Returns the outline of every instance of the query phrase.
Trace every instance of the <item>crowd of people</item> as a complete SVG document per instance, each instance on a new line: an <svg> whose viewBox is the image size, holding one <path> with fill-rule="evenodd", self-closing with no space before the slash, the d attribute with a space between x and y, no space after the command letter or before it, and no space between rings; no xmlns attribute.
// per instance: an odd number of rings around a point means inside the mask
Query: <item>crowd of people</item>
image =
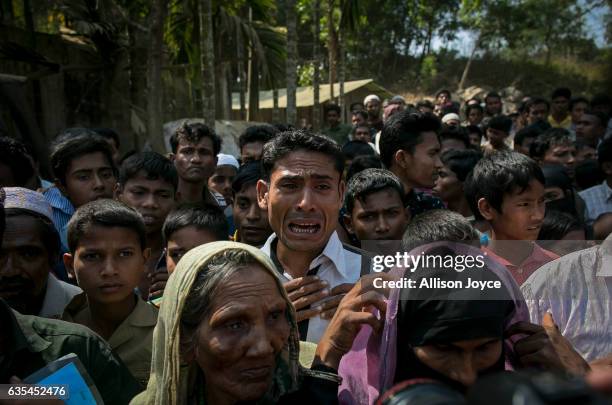
<svg viewBox="0 0 612 405"><path fill-rule="evenodd" d="M612 100L608 96L573 97L569 88L558 88L548 97L526 97L515 111L510 112L497 92L459 104L446 89L412 106L399 96L383 101L374 93L350 107L351 125L342 123L342 108L331 103L325 107L326 126L319 132L278 124L249 126L239 138L239 157L221 153L221 137L205 124L185 122L172 135L167 156L151 151L121 154L121 136L107 128L68 128L59 134L50 146L51 177L43 180L32 147L11 136L0 137L0 384L19 383L45 365L71 352L78 356L105 404L136 404L410 404L420 396L427 404L444 397L447 404L477 403L490 387L518 385L545 403L554 396L575 403L605 403L612 393ZM482 257L477 273L415 262L412 268L394 265L380 272L379 254L393 252L450 258L455 264L467 257ZM443 283L497 285L496 289L390 288L401 279L421 285L433 278ZM541 374L557 383L542 388Z"/></svg>

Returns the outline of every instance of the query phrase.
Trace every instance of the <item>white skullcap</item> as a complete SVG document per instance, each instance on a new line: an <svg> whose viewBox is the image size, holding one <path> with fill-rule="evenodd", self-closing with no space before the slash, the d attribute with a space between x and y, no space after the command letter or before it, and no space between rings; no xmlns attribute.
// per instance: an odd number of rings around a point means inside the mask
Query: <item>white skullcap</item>
<svg viewBox="0 0 612 405"><path fill-rule="evenodd" d="M371 95L366 96L363 103L365 107L370 101L374 100L378 101L380 103L381 100L380 99L377 95L373 94L369 94Z"/></svg>
<svg viewBox="0 0 612 405"><path fill-rule="evenodd" d="M450 121L453 120L460 121L460 118L458 114L454 113L448 113L443 116L441 121L442 121L443 124L445 124Z"/></svg>
<svg viewBox="0 0 612 405"><path fill-rule="evenodd" d="M218 159L217 166L222 166L226 165L236 167L234 168L239 169L239 163L237 159L233 156L228 154L219 153L217 156Z"/></svg>

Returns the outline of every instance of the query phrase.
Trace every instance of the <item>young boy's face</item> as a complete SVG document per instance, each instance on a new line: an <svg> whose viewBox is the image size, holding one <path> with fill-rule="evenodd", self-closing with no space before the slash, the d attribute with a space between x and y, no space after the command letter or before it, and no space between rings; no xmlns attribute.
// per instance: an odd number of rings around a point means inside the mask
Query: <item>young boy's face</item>
<svg viewBox="0 0 612 405"><path fill-rule="evenodd" d="M368 195L362 200L355 198L354 207L351 214L345 217L345 223L349 231L354 234L360 241L371 240L401 240L405 229L410 219L409 209L404 208L401 197L395 189L387 188Z"/></svg>
<svg viewBox="0 0 612 405"><path fill-rule="evenodd" d="M218 239L213 233L195 226L189 226L179 229L170 235L167 242L166 255L166 265L168 273L172 274L183 255L192 249L203 244L211 242L218 241Z"/></svg>
<svg viewBox="0 0 612 405"><path fill-rule="evenodd" d="M221 194L224 198L227 204L231 205L233 200L232 185L233 180L236 175L237 170L234 166L228 165L224 165L220 166L217 166L213 175L209 178L208 183L208 187L213 190Z"/></svg>
<svg viewBox="0 0 612 405"><path fill-rule="evenodd" d="M408 179L415 187L432 188L435 184L439 169L443 167L440 157L441 146L436 132L424 132L422 135L422 142L416 145L413 153L405 151L404 155L405 159L403 166L404 172L404 178Z"/></svg>
<svg viewBox="0 0 612 405"><path fill-rule="evenodd" d="M118 200L135 209L142 215L145 225L148 234L159 233L167 216L175 204L175 191L173 185L160 178L153 180L147 178L145 173L141 171L135 177L131 178L123 185L118 185L116 192L116 196Z"/></svg>
<svg viewBox="0 0 612 405"><path fill-rule="evenodd" d="M501 147L504 143L505 140L508 135L509 134L505 132L497 129L492 128L488 128L487 131L487 137L489 141L489 142L493 147L497 148Z"/></svg>
<svg viewBox="0 0 612 405"><path fill-rule="evenodd" d="M240 191L236 193L232 208L233 212L234 222L238 231L239 242L246 243L255 246L259 246L263 245L272 232L268 219L268 215L267 211L259 207L257 199L256 184L251 184L242 186Z"/></svg>
<svg viewBox="0 0 612 405"><path fill-rule="evenodd" d="M91 302L111 304L125 301L134 295L134 289L141 280L150 251L141 247L139 238L136 232L124 227L108 227L93 225L79 241L76 250L73 254L64 254L64 262L67 269L75 274L78 284L87 295Z"/></svg>
<svg viewBox="0 0 612 405"><path fill-rule="evenodd" d="M439 171L439 175L435 186L432 190L434 194L445 202L451 202L460 201L464 196L463 184L457 177L455 173L446 166L445 166Z"/></svg>
<svg viewBox="0 0 612 405"><path fill-rule="evenodd" d="M522 240L533 241L537 239L545 214L545 190L543 185L536 180L532 180L524 191L516 190L513 192L504 194L500 212L489 206L483 198L479 202L479 206L482 216L489 221L495 234L495 238L501 240Z"/></svg>
<svg viewBox="0 0 612 405"><path fill-rule="evenodd" d="M95 152L75 158L71 162L65 175L65 184L62 189L75 208L95 200L103 198L112 198L113 190L116 180L111 164L102 152Z"/></svg>
<svg viewBox="0 0 612 405"><path fill-rule="evenodd" d="M574 168L576 153L576 149L574 145L569 143L567 144L561 144L550 147L546 152L543 158L542 163L547 164L556 164L563 165L567 171L568 175L573 178L574 172Z"/></svg>

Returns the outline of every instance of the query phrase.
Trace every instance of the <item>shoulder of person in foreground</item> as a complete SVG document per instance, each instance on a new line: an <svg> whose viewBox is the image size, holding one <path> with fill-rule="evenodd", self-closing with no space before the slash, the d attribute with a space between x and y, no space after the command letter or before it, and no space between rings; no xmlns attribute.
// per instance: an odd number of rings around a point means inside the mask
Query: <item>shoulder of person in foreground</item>
<svg viewBox="0 0 612 405"><path fill-rule="evenodd" d="M112 404L127 404L138 393L143 390L118 357L114 355L110 346L100 337L89 329L83 326L59 320L42 318L33 316L22 315L14 311L15 316L21 328L30 340L36 335L49 344L41 351L41 355L47 363L70 353L76 354L93 380L105 403Z"/></svg>

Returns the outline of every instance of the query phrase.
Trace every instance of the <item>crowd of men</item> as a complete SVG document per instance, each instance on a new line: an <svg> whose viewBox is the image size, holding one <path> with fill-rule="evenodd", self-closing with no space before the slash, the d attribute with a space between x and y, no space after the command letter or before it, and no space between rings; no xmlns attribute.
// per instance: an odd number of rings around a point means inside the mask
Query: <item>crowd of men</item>
<svg viewBox="0 0 612 405"><path fill-rule="evenodd" d="M547 97L525 97L515 111L509 111L496 91L458 103L446 89L412 106L399 95L384 101L374 94L350 107L351 125L343 123L341 107L330 103L325 108L326 125L319 133L279 124L249 126L239 138L239 157L221 153L221 137L205 124L185 122L170 138L171 153L133 152L121 157L121 135L104 128L69 128L59 133L50 146L51 178L41 178L33 149L13 136L0 137L0 198L3 202L0 273L0 383L17 382L66 353L77 353L107 403L127 403L147 386L151 371L154 333L167 282L187 252L210 242L231 240L257 247L272 260L295 311L300 340L304 346L321 344L343 300L359 281L373 272L372 259L378 241L402 241L404 247L439 241L466 241L471 234L477 247L505 269L522 291L534 330L553 321L565 346L584 361L579 374L612 368L612 100L609 96L576 97L566 88L557 88ZM562 350L552 341L551 357ZM472 379L464 376L455 378L468 386ZM544 354L544 368L555 369Z"/></svg>

